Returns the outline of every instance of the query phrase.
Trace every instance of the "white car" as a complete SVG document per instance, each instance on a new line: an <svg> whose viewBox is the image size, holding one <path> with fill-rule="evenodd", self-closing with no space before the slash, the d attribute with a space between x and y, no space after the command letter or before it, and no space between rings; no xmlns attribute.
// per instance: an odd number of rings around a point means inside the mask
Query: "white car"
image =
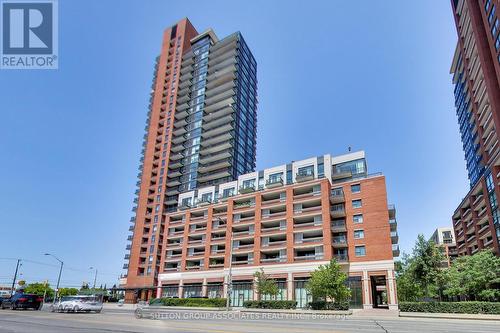
<svg viewBox="0 0 500 333"><path fill-rule="evenodd" d="M100 296L90 296L76 295L74 296L65 296L61 298L58 302L56 302L52 308L52 312L90 312L92 311L98 313L102 312L103 304Z"/></svg>

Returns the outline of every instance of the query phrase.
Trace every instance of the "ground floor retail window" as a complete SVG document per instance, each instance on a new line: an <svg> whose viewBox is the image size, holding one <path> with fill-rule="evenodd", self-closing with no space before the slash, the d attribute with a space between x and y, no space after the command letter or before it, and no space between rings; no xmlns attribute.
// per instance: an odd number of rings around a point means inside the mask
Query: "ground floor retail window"
<svg viewBox="0 0 500 333"><path fill-rule="evenodd" d="M178 292L179 286L177 285L171 285L167 286L163 286L162 289L162 297L173 298L177 298L178 296Z"/></svg>
<svg viewBox="0 0 500 333"><path fill-rule="evenodd" d="M282 280L278 279L277 278L276 283L278 287L278 294L274 296L268 295L269 294L261 295L261 299L264 300L287 300L287 284L286 280Z"/></svg>
<svg viewBox="0 0 500 333"><path fill-rule="evenodd" d="M307 307L309 302L312 302L312 295L306 290L305 286L308 280L309 279L300 279L294 281L294 296L295 300L297 303L297 308L303 308Z"/></svg>
<svg viewBox="0 0 500 333"><path fill-rule="evenodd" d="M363 306L362 293L362 284L361 277L359 276L355 276L353 277L349 277L347 281L347 285L350 289L351 291L350 308L362 308Z"/></svg>
<svg viewBox="0 0 500 333"><path fill-rule="evenodd" d="M209 283L207 286L207 297L210 298L222 298L223 296L223 284L221 283Z"/></svg>
<svg viewBox="0 0 500 333"><path fill-rule="evenodd" d="M231 301L231 305L235 307L242 307L245 301L253 300L253 281L247 281L243 282L237 281L239 282L233 282L232 286Z"/></svg>
<svg viewBox="0 0 500 333"><path fill-rule="evenodd" d="M202 284L195 284L191 285L184 285L183 290L183 297L186 298L197 298L202 297Z"/></svg>

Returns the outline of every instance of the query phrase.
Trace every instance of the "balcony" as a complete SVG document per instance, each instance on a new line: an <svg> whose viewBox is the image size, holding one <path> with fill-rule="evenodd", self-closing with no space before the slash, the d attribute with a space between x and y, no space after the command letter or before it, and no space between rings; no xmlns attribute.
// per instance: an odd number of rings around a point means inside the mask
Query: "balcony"
<svg viewBox="0 0 500 333"><path fill-rule="evenodd" d="M400 251L399 246L398 244L393 244L392 247L393 257L398 257L400 255Z"/></svg>
<svg viewBox="0 0 500 333"><path fill-rule="evenodd" d="M282 177L272 177L274 178L269 178L266 182L266 187L269 188L273 188L283 186L284 183Z"/></svg>
<svg viewBox="0 0 500 333"><path fill-rule="evenodd" d="M345 220L340 220L336 221L332 221L331 226L332 231L335 232L346 232L346 225Z"/></svg>
<svg viewBox="0 0 500 333"><path fill-rule="evenodd" d="M335 258L337 262L342 263L347 263L348 261L348 255L346 254L334 254L334 258Z"/></svg>
<svg viewBox="0 0 500 333"><path fill-rule="evenodd" d="M353 177L351 171L343 171L335 172L335 170L332 174L332 180L341 180L349 178Z"/></svg>
<svg viewBox="0 0 500 333"><path fill-rule="evenodd" d="M392 231L390 232L391 240L392 244L397 244L399 239L399 237L397 231Z"/></svg>
<svg viewBox="0 0 500 333"><path fill-rule="evenodd" d="M345 209L343 204L335 204L337 205L333 205L330 210L330 214L332 218L340 218L345 217Z"/></svg>
<svg viewBox="0 0 500 333"><path fill-rule="evenodd" d="M334 238L333 236L332 243L334 247L336 247L340 248L341 247L347 247L347 237L343 236L335 236Z"/></svg>
<svg viewBox="0 0 500 333"><path fill-rule="evenodd" d="M256 186L252 184L253 185L244 185L240 186L239 191L240 194L246 194L250 193L255 192Z"/></svg>
<svg viewBox="0 0 500 333"><path fill-rule="evenodd" d="M392 231L396 231L397 227L397 223L396 219L391 219L389 220L390 230Z"/></svg>
<svg viewBox="0 0 500 333"><path fill-rule="evenodd" d="M340 189L332 189L331 192L330 197L330 201L332 204L336 204L345 202L344 194L343 189L339 188Z"/></svg>
<svg viewBox="0 0 500 333"><path fill-rule="evenodd" d="M304 182L309 181L314 179L314 172L312 171L308 171L306 172L301 172L297 173L295 178L296 180L296 182Z"/></svg>

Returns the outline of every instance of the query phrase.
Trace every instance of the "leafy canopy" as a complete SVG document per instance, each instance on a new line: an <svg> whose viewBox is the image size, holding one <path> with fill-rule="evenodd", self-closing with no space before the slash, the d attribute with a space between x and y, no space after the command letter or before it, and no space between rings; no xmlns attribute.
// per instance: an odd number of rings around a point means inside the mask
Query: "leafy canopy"
<svg viewBox="0 0 500 333"><path fill-rule="evenodd" d="M329 264L319 266L316 270L311 273L311 277L306 285L306 289L311 293L313 299L332 300L338 302L349 301L351 294L350 290L346 285L347 275L342 271L340 266L335 259L332 259Z"/></svg>

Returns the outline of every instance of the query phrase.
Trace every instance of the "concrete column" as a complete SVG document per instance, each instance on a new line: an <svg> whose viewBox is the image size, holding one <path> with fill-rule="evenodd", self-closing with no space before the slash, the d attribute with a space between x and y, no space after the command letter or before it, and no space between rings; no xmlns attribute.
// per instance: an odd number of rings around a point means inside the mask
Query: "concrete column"
<svg viewBox="0 0 500 333"><path fill-rule="evenodd" d="M161 283L160 283L157 288L156 294L156 298L161 298L162 294L162 288Z"/></svg>
<svg viewBox="0 0 500 333"><path fill-rule="evenodd" d="M202 287L202 297L207 297L207 279L205 278L203 278Z"/></svg>
<svg viewBox="0 0 500 333"><path fill-rule="evenodd" d="M228 294L227 296L228 290L228 276L226 275L224 275L223 288L223 298L227 298Z"/></svg>
<svg viewBox="0 0 500 333"><path fill-rule="evenodd" d="M254 288L253 289L253 300L258 300L258 294L256 286L256 282L257 278L255 276L253 279Z"/></svg>
<svg viewBox="0 0 500 333"><path fill-rule="evenodd" d="M370 290L370 280L368 274L368 273L365 269L363 272L362 284L363 292L363 308L365 309L369 309L373 307L373 305L371 301Z"/></svg>
<svg viewBox="0 0 500 333"><path fill-rule="evenodd" d="M389 305L389 309L393 310L397 310L398 308L396 294L394 279L394 273L392 270L388 270L387 272L388 292L389 292L388 299Z"/></svg>
<svg viewBox="0 0 500 333"><path fill-rule="evenodd" d="M181 280L180 279L178 291L178 296L179 298L183 298L183 281Z"/></svg>
<svg viewBox="0 0 500 333"><path fill-rule="evenodd" d="M292 273L288 273L287 280L287 300L293 300L293 294L294 290L293 281L293 277Z"/></svg>

